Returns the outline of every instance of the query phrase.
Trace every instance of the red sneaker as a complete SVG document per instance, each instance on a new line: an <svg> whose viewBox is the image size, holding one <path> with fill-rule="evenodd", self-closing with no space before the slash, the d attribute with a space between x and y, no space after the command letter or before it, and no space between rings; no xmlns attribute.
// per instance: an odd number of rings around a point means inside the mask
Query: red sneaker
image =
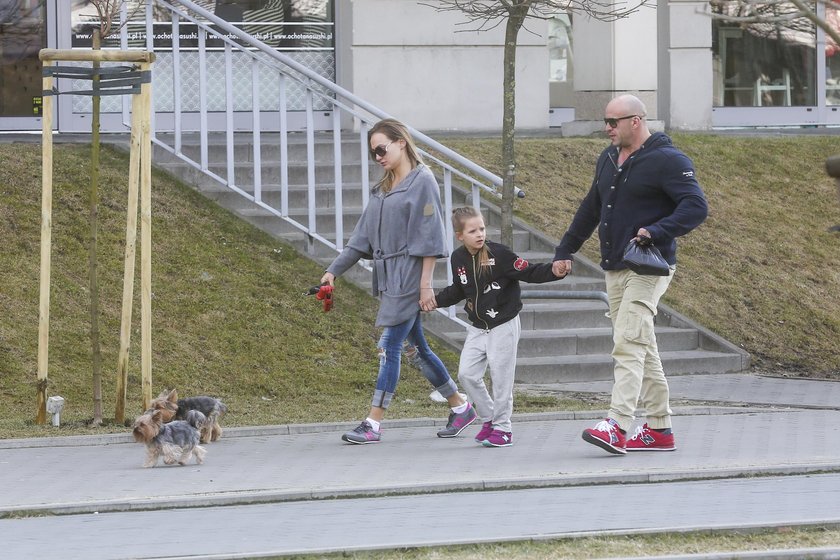
<svg viewBox="0 0 840 560"><path fill-rule="evenodd" d="M673 434L665 434L649 428L646 423L641 427L638 426L633 436L626 442L626 451L674 451L676 448Z"/></svg>
<svg viewBox="0 0 840 560"><path fill-rule="evenodd" d="M613 419L607 418L597 424L594 428L590 428L583 431L582 438L586 441L603 449L610 453L617 454L626 454L625 444L626 445L625 435L620 432L618 425Z"/></svg>
<svg viewBox="0 0 840 560"><path fill-rule="evenodd" d="M481 430L478 433L475 438L475 441L482 444L493 431L492 422L488 421L483 423Z"/></svg>

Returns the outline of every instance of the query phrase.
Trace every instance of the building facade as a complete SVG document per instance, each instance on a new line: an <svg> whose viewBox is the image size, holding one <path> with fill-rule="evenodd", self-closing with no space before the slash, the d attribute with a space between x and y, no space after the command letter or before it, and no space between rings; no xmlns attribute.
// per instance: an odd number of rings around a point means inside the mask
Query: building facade
<svg viewBox="0 0 840 560"><path fill-rule="evenodd" d="M829 126L840 124L840 49L813 23L799 19L782 23L746 23L711 17L752 15L736 2L711 5L697 0L659 0L624 19L605 23L581 15L558 12L551 20L531 19L519 33L516 78L517 128L536 129L561 126L569 134L599 129L605 103L619 92L633 92L647 103L650 118L671 129L702 130L724 127ZM436 11L428 0L194 0L199 6L240 27L374 105L422 130L499 130L502 119L502 71L505 26L468 22L462 13ZM89 0L19 0L0 2L0 131L41 130L41 66L37 52L42 48L90 48L91 26L98 18ZM189 60L196 36L183 28L174 40L171 25L164 20L154 23L155 50L162 48L153 85L158 129L165 129L172 101L171 82L157 76L167 76L167 48L181 51L182 81L198 80L198 61ZM79 95L60 95L54 125L61 132L90 130L90 99ZM126 0L126 13L131 21L126 33L105 39L105 48L143 47L146 41L144 0ZM125 131L126 101L116 98L103 100L103 130ZM223 54L209 55L205 65L211 80L224 66ZM839 21L835 10L816 4L817 15L830 23ZM293 97L287 108L292 122L302 106ZM237 102L243 112L248 110L250 84ZM271 99L273 84L261 84L261 98ZM784 19L784 5L768 4L767 9ZM234 86L252 78L235 74ZM78 89L78 84L64 83L61 90ZM211 126L223 127L223 119L211 120Z"/></svg>

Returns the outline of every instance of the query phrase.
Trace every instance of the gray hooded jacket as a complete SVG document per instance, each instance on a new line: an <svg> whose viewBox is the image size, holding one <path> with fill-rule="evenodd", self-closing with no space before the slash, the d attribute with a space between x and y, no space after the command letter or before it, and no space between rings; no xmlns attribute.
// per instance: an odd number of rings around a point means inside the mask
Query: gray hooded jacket
<svg viewBox="0 0 840 560"><path fill-rule="evenodd" d="M373 259L372 293L381 300L376 322L379 327L398 325L412 318L419 311L420 287L423 257L443 258L447 256L444 240L443 211L437 182L429 168L421 163L389 192L385 194L378 186L372 190L370 199L345 248L326 270L338 277L362 258Z"/></svg>

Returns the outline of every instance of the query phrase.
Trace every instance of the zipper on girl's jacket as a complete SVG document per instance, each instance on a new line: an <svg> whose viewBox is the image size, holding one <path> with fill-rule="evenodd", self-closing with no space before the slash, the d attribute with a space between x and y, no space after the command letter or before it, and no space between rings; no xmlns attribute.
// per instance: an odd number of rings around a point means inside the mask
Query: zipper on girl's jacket
<svg viewBox="0 0 840 560"><path fill-rule="evenodd" d="M476 255L471 255L472 262L473 266L473 273L475 285L476 294L475 299L475 309L476 317L485 323L485 330L489 332L490 328L488 323L480 316L479 311L479 295L481 291L480 286L478 280L478 267L476 261Z"/></svg>

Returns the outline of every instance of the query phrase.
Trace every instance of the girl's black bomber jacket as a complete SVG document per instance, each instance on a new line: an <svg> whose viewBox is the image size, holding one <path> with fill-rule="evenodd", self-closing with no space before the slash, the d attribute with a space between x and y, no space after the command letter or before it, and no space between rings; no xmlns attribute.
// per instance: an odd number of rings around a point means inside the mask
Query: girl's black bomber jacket
<svg viewBox="0 0 840 560"><path fill-rule="evenodd" d="M489 330L514 318L522 308L519 280L530 283L544 283L560 279L551 272L552 263L532 264L517 255L504 245L490 241L485 241L490 254L490 273L481 273L478 255L472 255L463 245L452 252L450 260L453 278L453 283L436 294L437 307L448 307L466 299L465 309L472 324L477 328Z"/></svg>

